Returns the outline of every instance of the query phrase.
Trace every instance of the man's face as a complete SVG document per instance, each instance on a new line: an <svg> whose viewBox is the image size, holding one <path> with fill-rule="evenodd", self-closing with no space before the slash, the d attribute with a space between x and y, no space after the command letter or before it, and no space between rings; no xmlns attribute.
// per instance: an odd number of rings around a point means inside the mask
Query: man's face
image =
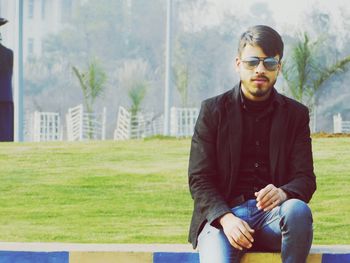
<svg viewBox="0 0 350 263"><path fill-rule="evenodd" d="M236 71L239 73L242 87L242 91L245 96L249 99L255 101L261 101L267 99L269 96L273 86L275 83L279 72L281 68L281 65L279 61L279 55L272 57L268 57L259 46L247 45L243 50L240 57L236 57ZM261 60L258 63L257 58ZM265 61L263 62L263 58Z"/></svg>

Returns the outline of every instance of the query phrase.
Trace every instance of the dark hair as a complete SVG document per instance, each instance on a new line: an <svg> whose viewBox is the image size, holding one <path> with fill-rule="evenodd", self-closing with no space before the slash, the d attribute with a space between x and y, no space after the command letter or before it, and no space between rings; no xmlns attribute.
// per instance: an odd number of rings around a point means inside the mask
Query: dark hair
<svg viewBox="0 0 350 263"><path fill-rule="evenodd" d="M251 27L245 32L241 36L238 46L238 51L239 57L244 49L247 45L255 45L261 47L261 48L267 56L274 56L279 55L281 60L283 56L283 51L284 45L281 37L277 31L268 26L262 25L257 25L252 27Z"/></svg>

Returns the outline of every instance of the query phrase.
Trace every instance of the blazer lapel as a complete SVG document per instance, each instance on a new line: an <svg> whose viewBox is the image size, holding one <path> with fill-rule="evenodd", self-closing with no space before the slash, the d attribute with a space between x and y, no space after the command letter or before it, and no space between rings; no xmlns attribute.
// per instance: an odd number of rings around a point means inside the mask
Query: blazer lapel
<svg viewBox="0 0 350 263"><path fill-rule="evenodd" d="M229 140L231 156L231 162L232 168L231 172L235 175L238 171L240 160L241 151L242 137L242 119L240 101L239 90L240 88L238 84L233 90L233 95L230 99L226 104L226 109L228 113L227 116L229 124Z"/></svg>
<svg viewBox="0 0 350 263"><path fill-rule="evenodd" d="M273 114L270 133L270 145L269 149L270 161L270 165L272 180L275 184L275 176L276 168L279 152L281 148L281 144L285 141L287 130L287 124L286 126L288 115L287 117L285 106L283 108L284 102L281 96L276 92L277 100L278 103Z"/></svg>

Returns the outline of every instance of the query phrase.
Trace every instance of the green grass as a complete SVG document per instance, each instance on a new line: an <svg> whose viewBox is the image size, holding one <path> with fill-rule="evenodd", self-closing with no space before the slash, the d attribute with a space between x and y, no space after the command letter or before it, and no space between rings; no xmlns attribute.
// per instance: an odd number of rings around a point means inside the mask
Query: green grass
<svg viewBox="0 0 350 263"><path fill-rule="evenodd" d="M37 242L124 243L187 243L187 233L193 204L188 191L187 178L188 155L190 144L188 139L180 140L165 138L155 138L142 141L116 142L112 141L73 143L62 142L56 143L0 143L0 241ZM350 190L350 138L314 138L313 146L318 189L311 203L314 216L314 244L350 244Z"/></svg>
<svg viewBox="0 0 350 263"><path fill-rule="evenodd" d="M350 244L350 154L350 137L345 138L318 138L313 139L313 150L315 171L317 178L317 185L318 189L315 193L311 202L311 207L313 211L314 221L314 243L321 244Z"/></svg>

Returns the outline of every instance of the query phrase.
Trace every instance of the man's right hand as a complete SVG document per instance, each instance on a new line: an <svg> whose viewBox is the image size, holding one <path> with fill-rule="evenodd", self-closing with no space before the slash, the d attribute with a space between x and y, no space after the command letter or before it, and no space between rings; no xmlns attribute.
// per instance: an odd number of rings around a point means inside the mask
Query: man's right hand
<svg viewBox="0 0 350 263"><path fill-rule="evenodd" d="M220 218L219 221L223 228L223 230L231 245L237 249L242 250L243 248L247 248L248 249L252 247L252 243L254 242L252 235L254 232L254 230L250 228L250 227L247 222L235 216L231 213L227 213Z"/></svg>

